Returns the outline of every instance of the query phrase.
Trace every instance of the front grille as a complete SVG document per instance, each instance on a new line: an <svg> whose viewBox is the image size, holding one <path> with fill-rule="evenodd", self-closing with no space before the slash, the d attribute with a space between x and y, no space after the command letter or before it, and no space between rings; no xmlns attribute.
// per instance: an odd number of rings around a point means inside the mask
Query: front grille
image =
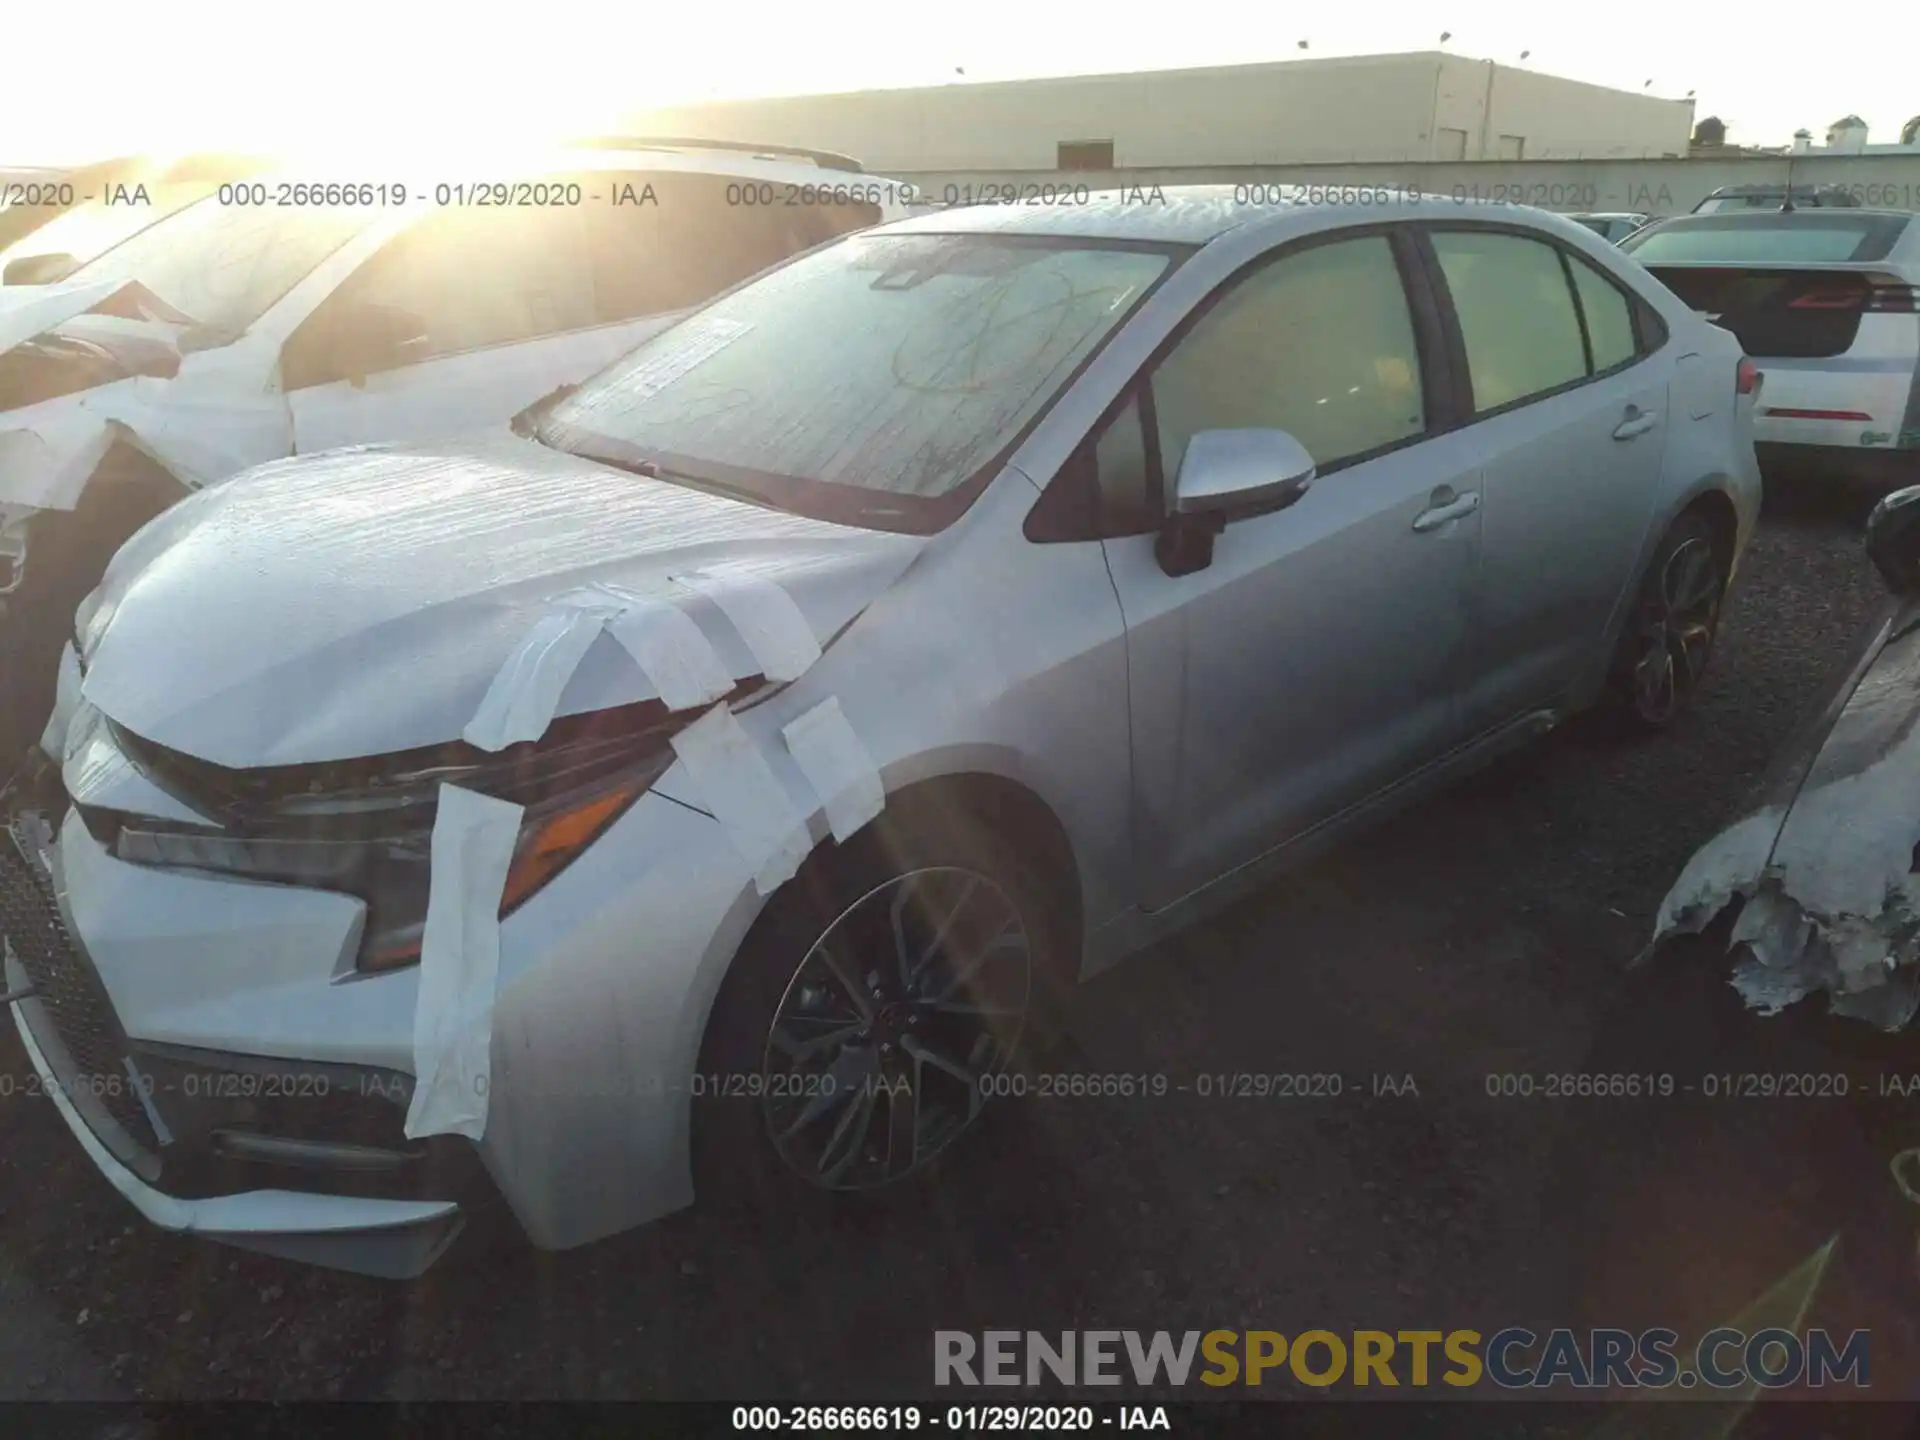
<svg viewBox="0 0 1920 1440"><path fill-rule="evenodd" d="M34 988L41 1011L51 1023L71 1066L55 1065L57 1082L90 1122L95 1105L139 1147L153 1148L158 1142L127 1066L127 1044L101 980L70 934L55 899L52 881L33 834L38 818L27 814L9 823L5 844L0 844L0 932ZM98 1137L124 1161L133 1164L120 1137L101 1132Z"/></svg>

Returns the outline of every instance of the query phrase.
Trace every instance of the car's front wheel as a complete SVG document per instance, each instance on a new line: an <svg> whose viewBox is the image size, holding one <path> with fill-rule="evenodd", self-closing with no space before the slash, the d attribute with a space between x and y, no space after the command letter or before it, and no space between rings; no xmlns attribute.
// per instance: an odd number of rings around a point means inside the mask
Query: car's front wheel
<svg viewBox="0 0 1920 1440"><path fill-rule="evenodd" d="M774 899L741 949L716 999L692 1090L694 1167L700 1204L764 1211L810 1197L891 1195L926 1173L974 1129L1021 1048L1053 1007L1064 945L1050 914L1046 869L963 803L894 806L845 847L825 846Z"/></svg>
<svg viewBox="0 0 1920 1440"><path fill-rule="evenodd" d="M1689 710L1697 698L1715 644L1728 575L1727 559L1712 526L1701 515L1682 515L1662 539L1643 578L1623 628L1609 678L1607 711L1628 730L1643 733L1665 730Z"/></svg>

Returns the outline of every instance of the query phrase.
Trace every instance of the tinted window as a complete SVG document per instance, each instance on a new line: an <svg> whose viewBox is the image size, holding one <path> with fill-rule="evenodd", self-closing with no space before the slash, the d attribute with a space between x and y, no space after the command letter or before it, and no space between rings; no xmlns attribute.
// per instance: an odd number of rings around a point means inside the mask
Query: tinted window
<svg viewBox="0 0 1920 1440"><path fill-rule="evenodd" d="M670 173L634 173L594 177L589 189L606 197L586 207L587 236L599 316L610 322L690 308L762 270L838 235L879 222L879 207L865 203L783 204L791 187L787 184Z"/></svg>
<svg viewBox="0 0 1920 1440"><path fill-rule="evenodd" d="M1578 314L1556 247L1517 235L1488 232L1439 232L1431 236L1464 339L1476 413L1483 413L1582 379L1588 373Z"/></svg>
<svg viewBox="0 0 1920 1440"><path fill-rule="evenodd" d="M1637 351L1630 301L1620 289L1589 264L1570 255L1567 262L1572 271L1581 308L1586 321L1593 371L1603 372L1630 361Z"/></svg>
<svg viewBox="0 0 1920 1440"><path fill-rule="evenodd" d="M1150 483L1145 436L1138 404L1137 399L1128 403L1101 434L1094 447L1094 462L1099 494L1098 519L1101 533L1111 535L1137 530L1153 522L1155 505Z"/></svg>
<svg viewBox="0 0 1920 1440"><path fill-rule="evenodd" d="M390 307L420 317L427 342L419 359L452 354L591 326L596 320L590 276L584 262L583 211L575 206L465 207L440 210L400 234L357 271L324 307L346 317L365 306Z"/></svg>
<svg viewBox="0 0 1920 1440"><path fill-rule="evenodd" d="M1215 428L1278 428L1289 432L1305 446L1320 469L1421 433L1426 426L1420 370L1411 316L1391 245L1384 237L1370 236L1312 247L1262 267L1214 303L1155 371L1152 383L1164 475L1174 478L1191 436Z"/></svg>
<svg viewBox="0 0 1920 1440"><path fill-rule="evenodd" d="M1702 263L1717 264L1874 261L1887 256L1910 221L1908 216L1848 214L1836 211L1747 214L1733 213L1680 218L1630 237L1621 247L1644 264Z"/></svg>

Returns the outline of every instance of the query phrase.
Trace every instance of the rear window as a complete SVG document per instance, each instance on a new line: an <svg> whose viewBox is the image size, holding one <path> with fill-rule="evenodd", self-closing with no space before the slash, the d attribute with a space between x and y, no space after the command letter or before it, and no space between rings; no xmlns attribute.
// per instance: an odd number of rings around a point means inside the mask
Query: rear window
<svg viewBox="0 0 1920 1440"><path fill-rule="evenodd" d="M1896 215L1866 215L1802 211L1785 213L1711 215L1678 219L1629 237L1621 247L1644 264L1767 264L1867 262L1883 259L1895 245L1911 217Z"/></svg>

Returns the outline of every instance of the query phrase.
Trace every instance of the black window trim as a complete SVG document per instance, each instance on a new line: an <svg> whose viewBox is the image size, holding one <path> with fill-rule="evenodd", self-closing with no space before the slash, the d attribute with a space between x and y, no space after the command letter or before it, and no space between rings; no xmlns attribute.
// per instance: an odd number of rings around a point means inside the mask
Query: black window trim
<svg viewBox="0 0 1920 1440"><path fill-rule="evenodd" d="M1459 407L1464 380L1464 349L1456 333L1450 343L1432 273L1404 221L1379 221L1296 237L1261 253L1227 276L1198 301L1140 365L1084 436L1030 509L1023 531L1031 543L1084 543L1152 535L1165 527L1168 488L1152 386L1153 373L1227 294L1268 267L1320 246L1373 237L1387 238L1407 304L1421 380L1425 424L1419 432L1315 468L1317 480L1445 434L1470 421L1470 410ZM1148 518L1138 525L1108 530L1101 522L1094 451L1107 429L1138 399L1149 494ZM1076 502L1063 492L1078 487L1092 489L1092 521L1084 534L1070 524Z"/></svg>
<svg viewBox="0 0 1920 1440"><path fill-rule="evenodd" d="M1437 294L1443 298L1442 311L1467 403L1468 424L1478 424L1615 376L1649 360L1672 336L1650 303L1559 236L1506 220L1450 220L1413 222L1414 239L1429 262ZM1485 411L1473 413L1471 372L1467 364L1463 332L1433 244L1433 234L1466 232L1505 234L1543 244L1557 253L1579 326L1587 374L1551 388L1526 395ZM1569 266L1575 261L1586 265L1627 299L1635 340L1635 353L1625 361L1597 373L1594 368L1585 307Z"/></svg>

